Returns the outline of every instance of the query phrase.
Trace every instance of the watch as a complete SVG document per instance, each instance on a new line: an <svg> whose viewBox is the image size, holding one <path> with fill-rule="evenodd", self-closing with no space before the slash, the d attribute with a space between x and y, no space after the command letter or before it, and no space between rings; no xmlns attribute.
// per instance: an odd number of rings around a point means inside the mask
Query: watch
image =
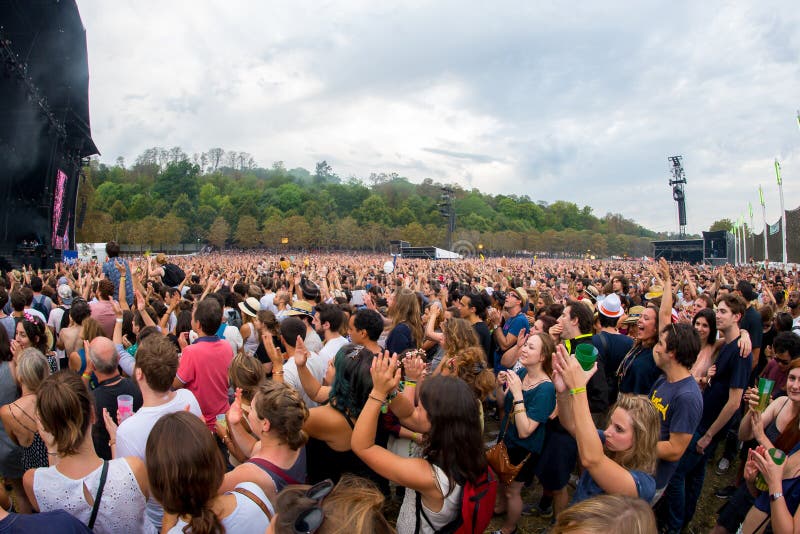
<svg viewBox="0 0 800 534"><path fill-rule="evenodd" d="M783 493L781 492L778 492L770 494L770 498L773 502L783 497Z"/></svg>

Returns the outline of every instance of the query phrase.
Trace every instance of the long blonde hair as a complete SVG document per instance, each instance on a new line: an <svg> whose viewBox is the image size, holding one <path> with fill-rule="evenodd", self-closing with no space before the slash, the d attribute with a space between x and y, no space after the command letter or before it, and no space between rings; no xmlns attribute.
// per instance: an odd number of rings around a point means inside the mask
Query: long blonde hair
<svg viewBox="0 0 800 534"><path fill-rule="evenodd" d="M598 532L636 534L649 534L657 532L655 517L651 507L642 499L625 496L602 494L575 504L559 514L556 523L551 532L555 534L565 534L583 532Z"/></svg>
<svg viewBox="0 0 800 534"><path fill-rule="evenodd" d="M417 348L421 346L424 336L419 302L416 294L411 290L407 288L400 288L394 296L394 305L387 311L393 328L404 322L411 330L413 340Z"/></svg>
<svg viewBox="0 0 800 534"><path fill-rule="evenodd" d="M624 409L628 414L631 421L634 437L633 447L626 451L617 451L609 454L610 457L622 466L629 470L638 470L651 474L655 472L657 461L657 445L660 433L660 423L659 414L648 397L644 395L621 394L609 413L618 408Z"/></svg>

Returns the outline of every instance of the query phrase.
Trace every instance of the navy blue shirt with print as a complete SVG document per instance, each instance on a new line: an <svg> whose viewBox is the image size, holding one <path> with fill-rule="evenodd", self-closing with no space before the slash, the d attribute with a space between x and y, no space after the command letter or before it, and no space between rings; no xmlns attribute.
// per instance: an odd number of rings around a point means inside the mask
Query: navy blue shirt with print
<svg viewBox="0 0 800 534"><path fill-rule="evenodd" d="M716 373L705 390L703 396L703 415L698 430L701 434L706 432L718 417L729 397L729 389L740 389L744 390L747 386L752 366L752 354L742 359L738 346L739 336L723 346L719 353L715 363L716 367ZM722 428L715 437L725 435Z"/></svg>
<svg viewBox="0 0 800 534"><path fill-rule="evenodd" d="M660 420L660 441L668 441L671 433L688 434L693 435L699 424L703 407L702 393L693 376L690 375L673 383L668 382L664 376L660 377L653 386L649 396L652 403L658 411ZM666 487L679 461L671 461L659 460L656 473L656 487L660 489Z"/></svg>

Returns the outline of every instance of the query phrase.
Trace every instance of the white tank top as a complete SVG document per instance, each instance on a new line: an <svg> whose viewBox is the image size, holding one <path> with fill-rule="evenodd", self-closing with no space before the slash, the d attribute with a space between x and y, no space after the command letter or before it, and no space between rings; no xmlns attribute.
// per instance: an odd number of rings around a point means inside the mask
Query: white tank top
<svg viewBox="0 0 800 534"><path fill-rule="evenodd" d="M98 534L123 532L134 533L145 532L145 498L127 461L123 458L110 460L106 481L93 531ZM88 493L94 497L97 493L102 469L102 465L82 479L72 479L62 474L54 467L39 468L34 471L33 490L41 512L63 509L82 522L88 524L92 508L85 499L83 487L85 483Z"/></svg>
<svg viewBox="0 0 800 534"><path fill-rule="evenodd" d="M443 505L439 512L430 511L423 503L422 507L426 515L435 528L439 529L451 522L459 512L461 501L461 487L457 485L448 496L449 486L447 476L438 466L432 465L433 470L439 483L442 493L445 497ZM416 491L406 488L405 496L396 523L398 534L414 533L416 522ZM434 531L420 513L419 534L433 534Z"/></svg>

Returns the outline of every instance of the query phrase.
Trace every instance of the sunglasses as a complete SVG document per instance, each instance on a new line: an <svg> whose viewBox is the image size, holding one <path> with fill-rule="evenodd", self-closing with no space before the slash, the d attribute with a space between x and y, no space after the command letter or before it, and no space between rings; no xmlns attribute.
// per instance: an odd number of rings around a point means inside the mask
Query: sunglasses
<svg viewBox="0 0 800 534"><path fill-rule="evenodd" d="M311 534L317 531L323 523L325 518L321 504L324 499L334 489L334 484L331 479L327 479L316 484L307 490L304 496L309 499L315 501L315 505L300 512L294 522L293 529L295 534Z"/></svg>

